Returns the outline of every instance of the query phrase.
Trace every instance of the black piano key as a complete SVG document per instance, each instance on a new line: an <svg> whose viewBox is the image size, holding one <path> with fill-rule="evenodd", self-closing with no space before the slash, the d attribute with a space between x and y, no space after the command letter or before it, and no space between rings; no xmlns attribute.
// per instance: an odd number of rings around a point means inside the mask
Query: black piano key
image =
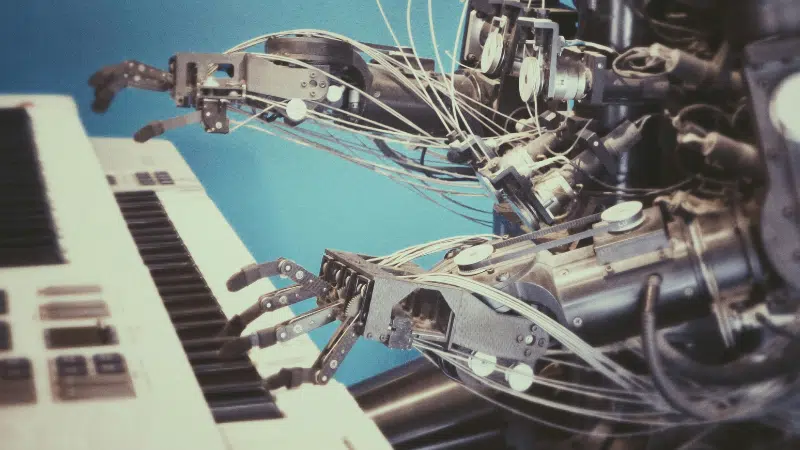
<svg viewBox="0 0 800 450"><path fill-rule="evenodd" d="M0 108L0 134L2 142L0 146L0 267L8 267L59 264L64 262L55 229L45 183L41 173L30 117L24 108Z"/></svg>
<svg viewBox="0 0 800 450"><path fill-rule="evenodd" d="M169 218L155 193L151 191L116 192L116 199L141 256L148 269L170 317L203 393L217 423L244 420L270 419L282 417L271 396L262 386L260 376L247 355L233 360L220 360L217 355L219 348L230 338L217 336L227 319Z"/></svg>

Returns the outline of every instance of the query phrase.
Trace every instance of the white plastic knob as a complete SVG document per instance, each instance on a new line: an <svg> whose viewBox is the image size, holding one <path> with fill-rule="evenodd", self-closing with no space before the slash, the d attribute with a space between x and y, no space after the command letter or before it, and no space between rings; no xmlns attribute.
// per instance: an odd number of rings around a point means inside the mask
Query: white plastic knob
<svg viewBox="0 0 800 450"><path fill-rule="evenodd" d="M289 119L294 122L299 122L307 118L308 113L308 109L306 103L302 100L298 98L293 98L287 103L286 110L286 114Z"/></svg>
<svg viewBox="0 0 800 450"><path fill-rule="evenodd" d="M506 380L511 388L517 391L523 392L530 388L533 383L534 372L532 368L526 364L519 363L506 372L505 376Z"/></svg>

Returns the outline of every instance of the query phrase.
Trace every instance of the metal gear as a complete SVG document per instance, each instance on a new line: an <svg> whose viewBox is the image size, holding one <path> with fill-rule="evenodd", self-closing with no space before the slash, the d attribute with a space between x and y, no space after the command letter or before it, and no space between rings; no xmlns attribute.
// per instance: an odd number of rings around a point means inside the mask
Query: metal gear
<svg viewBox="0 0 800 450"><path fill-rule="evenodd" d="M347 302L344 313L348 317L354 317L358 315L361 309L362 299L361 295L356 295L351 299Z"/></svg>

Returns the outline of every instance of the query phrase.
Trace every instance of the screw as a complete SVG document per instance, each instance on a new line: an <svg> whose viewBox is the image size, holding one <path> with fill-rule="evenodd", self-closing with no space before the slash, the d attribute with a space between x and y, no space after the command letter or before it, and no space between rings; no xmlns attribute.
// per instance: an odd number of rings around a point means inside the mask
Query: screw
<svg viewBox="0 0 800 450"><path fill-rule="evenodd" d="M573 324L576 328L582 326L583 322L582 318L578 317L577 317L573 319Z"/></svg>
<svg viewBox="0 0 800 450"><path fill-rule="evenodd" d="M529 336L525 336L524 340L525 344L530 345L534 342L535 338L531 335L527 335Z"/></svg>
<svg viewBox="0 0 800 450"><path fill-rule="evenodd" d="M289 264L285 265L283 270L286 272L290 272L292 269L291 265L287 265Z"/></svg>
<svg viewBox="0 0 800 450"><path fill-rule="evenodd" d="M538 342L538 346L540 347L544 347L546 342L544 338L540 338Z"/></svg>
<svg viewBox="0 0 800 450"><path fill-rule="evenodd" d="M495 271L495 269L493 268L489 268L487 271L488 274L493 274Z"/></svg>
<svg viewBox="0 0 800 450"><path fill-rule="evenodd" d="M294 333L296 333L298 334L302 332L302 326L298 324L299 325L295 325L293 329Z"/></svg>
<svg viewBox="0 0 800 450"><path fill-rule="evenodd" d="M298 280L302 280L304 278L305 274L303 271L297 271L295 275Z"/></svg>
<svg viewBox="0 0 800 450"><path fill-rule="evenodd" d="M523 342L524 338L525 339L523 335L518 335L517 338L517 342Z"/></svg>
<svg viewBox="0 0 800 450"><path fill-rule="evenodd" d="M269 301L265 300L262 300L262 306L265 308L271 308L272 306L272 305Z"/></svg>
<svg viewBox="0 0 800 450"><path fill-rule="evenodd" d="M221 129L222 127L222 123L220 122L216 122L215 127L217 129Z"/></svg>
<svg viewBox="0 0 800 450"><path fill-rule="evenodd" d="M316 97L316 92L312 91L309 94L311 98Z"/></svg>
<svg viewBox="0 0 800 450"><path fill-rule="evenodd" d="M379 340L382 341L386 341L387 339L386 335L382 334L379 336Z"/></svg>
<svg viewBox="0 0 800 450"><path fill-rule="evenodd" d="M138 67L138 69L141 73L142 72L145 70L145 66L142 64L141 63Z"/></svg>
<svg viewBox="0 0 800 450"><path fill-rule="evenodd" d="M612 273L614 270L612 266L611 265L607 265L605 268L606 272L608 273Z"/></svg>
<svg viewBox="0 0 800 450"><path fill-rule="evenodd" d="M597 68L601 69L603 68L603 64L602 63L598 63L597 66Z"/></svg>
<svg viewBox="0 0 800 450"><path fill-rule="evenodd" d="M532 353L531 349L527 349L524 351L524 355L527 357L531 356Z"/></svg>
<svg viewBox="0 0 800 450"><path fill-rule="evenodd" d="M596 147L600 145L599 142L600 141L594 141L593 143L593 147L594 146Z"/></svg>
<svg viewBox="0 0 800 450"><path fill-rule="evenodd" d="M366 338L369 339L371 339L373 336L374 335L370 332L366 334Z"/></svg>
<svg viewBox="0 0 800 450"><path fill-rule="evenodd" d="M330 364L329 365L332 369L336 369L338 366L338 361L336 360L331 360Z"/></svg>
<svg viewBox="0 0 800 450"><path fill-rule="evenodd" d="M308 83L304 81L302 82L301 83L301 87L305 88L306 86L307 88Z"/></svg>
<svg viewBox="0 0 800 450"><path fill-rule="evenodd" d="M210 117L211 116L211 112L206 112L205 115L206 117Z"/></svg>
<svg viewBox="0 0 800 450"><path fill-rule="evenodd" d="M311 77L309 78L313 78L312 79L316 77L316 73L315 72L311 72L309 76Z"/></svg>
<svg viewBox="0 0 800 450"><path fill-rule="evenodd" d="M531 332L535 332L538 331L538 326L536 325L532 325L530 328Z"/></svg>
<svg viewBox="0 0 800 450"><path fill-rule="evenodd" d="M288 300L287 296L281 296L279 300L280 303L285 305L286 303L287 305Z"/></svg>
<svg viewBox="0 0 800 450"><path fill-rule="evenodd" d="M319 87L321 88L325 88L327 86L326 82L323 81L319 83Z"/></svg>
<svg viewBox="0 0 800 450"><path fill-rule="evenodd" d="M328 378L328 377L323 375L321 378L322 383L323 382L327 382Z"/></svg>
<svg viewBox="0 0 800 450"><path fill-rule="evenodd" d="M283 339L285 339L287 336L285 332L284 332L280 334L280 338Z"/></svg>

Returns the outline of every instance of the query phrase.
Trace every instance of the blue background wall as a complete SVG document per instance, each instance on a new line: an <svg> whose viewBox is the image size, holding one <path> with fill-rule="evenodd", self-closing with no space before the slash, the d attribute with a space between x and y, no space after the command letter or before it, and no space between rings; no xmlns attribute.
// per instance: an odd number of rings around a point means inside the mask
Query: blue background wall
<svg viewBox="0 0 800 450"><path fill-rule="evenodd" d="M374 0L302 1L227 0L223 1L163 0L5 0L0 10L0 50L5 64L0 73L0 92L70 94L77 100L86 129L92 136L131 136L141 126L154 119L171 117L187 111L178 111L166 94L131 90L120 94L106 115L94 115L90 110L92 94L86 80L97 68L131 58L165 69L168 58L177 51L220 52L244 40L264 33L299 28L322 28L365 41L392 44ZM206 135L198 125L169 132L165 137L176 144L213 199L258 261L286 256L315 271L325 247L382 255L413 244L453 235L486 232L483 228L449 213L386 179L327 154L244 129L229 135ZM348 385L417 356L411 352L390 352L378 343L360 340L336 377ZM462 5L458 0L433 0L435 29L442 49L451 49ZM433 56L428 32L426 0L413 2L413 33L421 55ZM382 0L401 42L406 45L405 0ZM333 327L312 334L318 345L327 341ZM306 310L312 305L302 305L296 311Z"/></svg>

